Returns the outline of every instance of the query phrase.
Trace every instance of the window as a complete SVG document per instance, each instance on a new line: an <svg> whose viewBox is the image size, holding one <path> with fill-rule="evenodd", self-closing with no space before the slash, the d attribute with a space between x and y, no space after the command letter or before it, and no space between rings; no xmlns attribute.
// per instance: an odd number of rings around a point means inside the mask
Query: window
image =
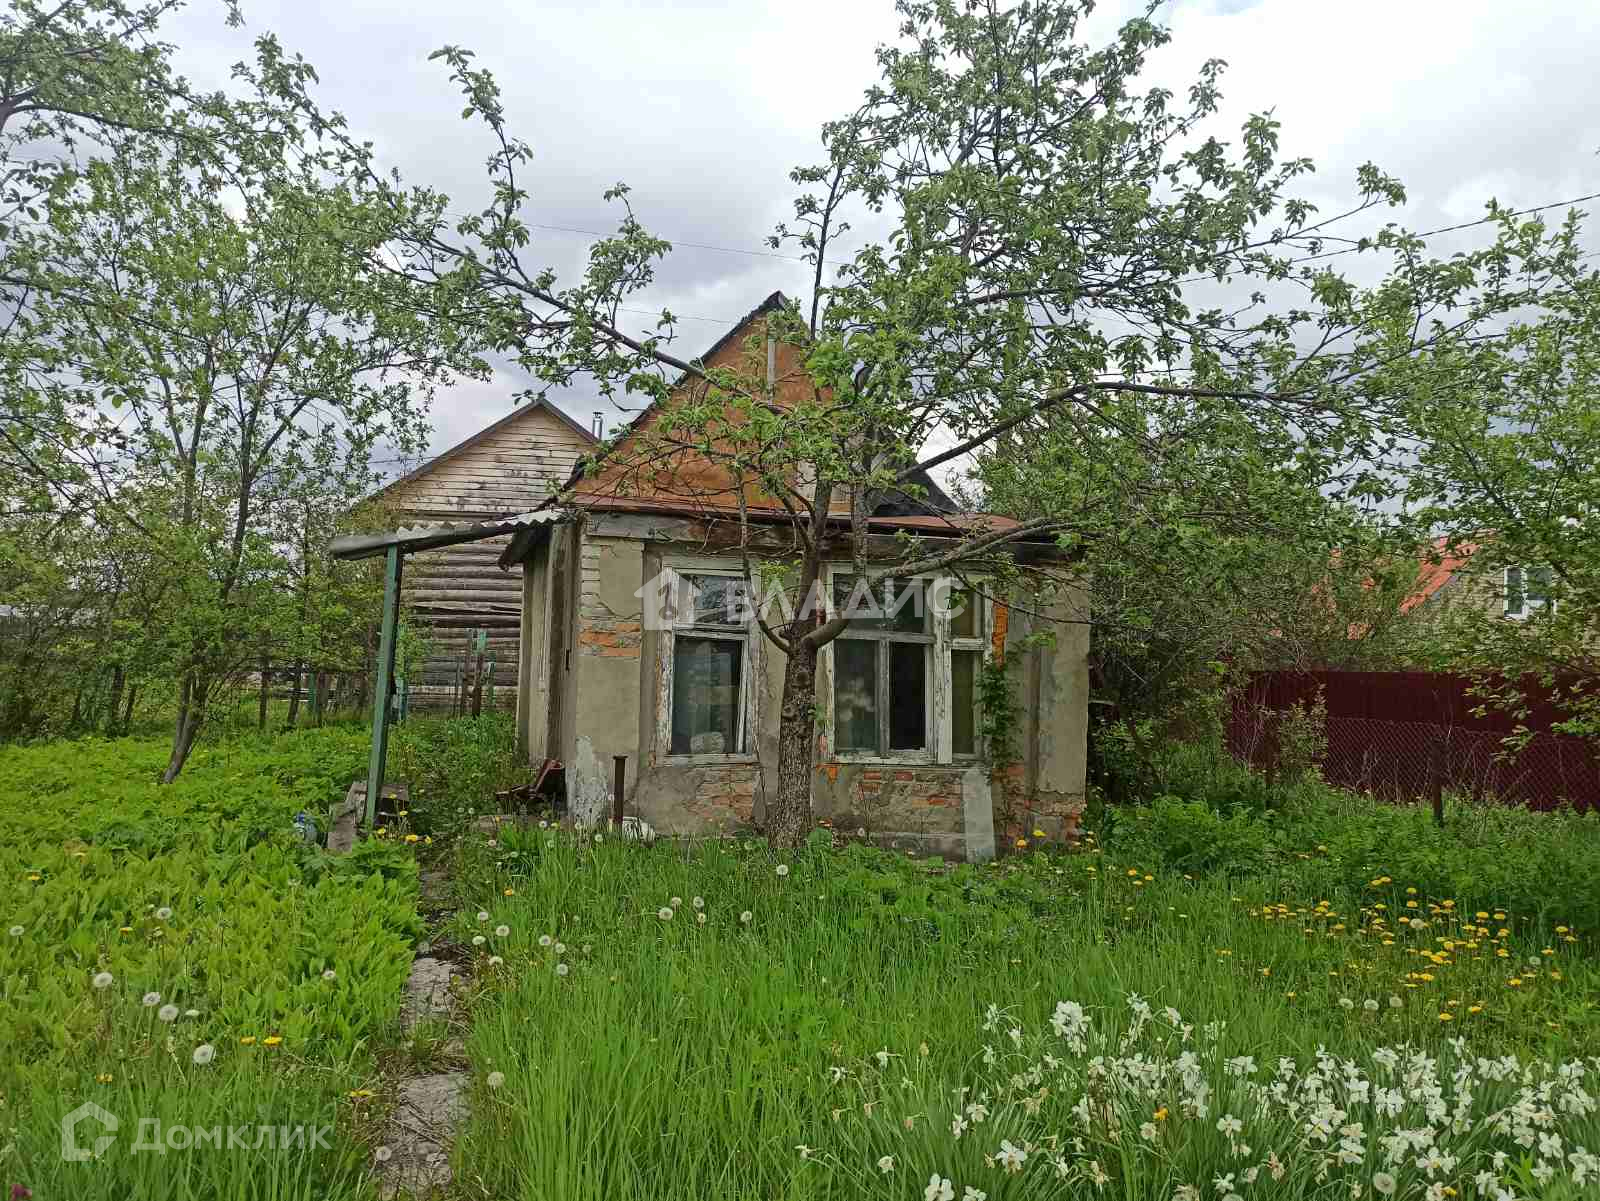
<svg viewBox="0 0 1600 1201"><path fill-rule="evenodd" d="M1521 619L1533 611L1551 608L1553 604L1551 596L1552 577L1550 567L1534 567L1508 566L1504 572L1504 613L1508 618Z"/></svg>
<svg viewBox="0 0 1600 1201"><path fill-rule="evenodd" d="M671 624L669 657L664 675L671 701L663 707L667 751L672 756L733 755L746 753L749 726L748 708L751 647L749 610L743 576L686 571L674 573L669 616Z"/></svg>
<svg viewBox="0 0 1600 1201"><path fill-rule="evenodd" d="M830 644L834 751L844 756L946 762L979 755L978 688L984 649L982 599L955 587L947 577L879 581L872 592L848 573L833 573L832 613L853 618L850 625Z"/></svg>

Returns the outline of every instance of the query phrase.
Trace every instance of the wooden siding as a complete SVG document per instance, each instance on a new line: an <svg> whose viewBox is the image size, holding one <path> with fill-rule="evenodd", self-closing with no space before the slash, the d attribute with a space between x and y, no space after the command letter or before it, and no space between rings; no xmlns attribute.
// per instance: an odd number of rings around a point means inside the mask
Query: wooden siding
<svg viewBox="0 0 1600 1201"><path fill-rule="evenodd" d="M515 707L522 580L519 568L503 572L496 563L510 537L499 537L408 557L402 595L408 620L428 639L429 653L420 678L408 681L415 706L426 708L448 707L472 629L489 631L484 663L494 662L495 707ZM532 509L567 479L593 441L547 408L535 404L483 432L389 487L382 496L400 522L462 522Z"/></svg>

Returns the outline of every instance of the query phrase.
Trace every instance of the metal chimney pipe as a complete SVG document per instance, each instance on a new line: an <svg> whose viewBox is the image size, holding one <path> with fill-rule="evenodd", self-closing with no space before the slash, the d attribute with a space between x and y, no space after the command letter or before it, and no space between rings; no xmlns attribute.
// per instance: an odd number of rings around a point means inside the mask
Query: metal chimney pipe
<svg viewBox="0 0 1600 1201"><path fill-rule="evenodd" d="M602 439L604 435L605 420L603 411L594 411L592 423L592 433L596 439Z"/></svg>

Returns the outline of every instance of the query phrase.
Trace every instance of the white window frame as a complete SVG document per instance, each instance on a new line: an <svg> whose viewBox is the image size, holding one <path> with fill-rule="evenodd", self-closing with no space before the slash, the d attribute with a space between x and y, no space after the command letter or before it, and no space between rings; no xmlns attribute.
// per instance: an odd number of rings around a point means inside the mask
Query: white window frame
<svg viewBox="0 0 1600 1201"><path fill-rule="evenodd" d="M1531 565L1508 565L1502 569L1502 594L1503 614L1508 620L1523 621L1532 613L1538 611L1555 611L1555 601L1547 594L1534 603L1530 603L1528 579L1531 573L1541 568ZM1520 603L1514 610L1511 606L1513 588L1510 575L1514 571L1519 574L1519 582L1514 591Z"/></svg>
<svg viewBox="0 0 1600 1201"><path fill-rule="evenodd" d="M925 674L924 716L927 746L913 750L840 750L836 744L836 701L834 648L841 639L852 638L849 628L822 648L818 663L818 700L828 737L828 757L833 761L859 763L946 765L982 762L987 750L980 732L975 736L975 754L953 754L951 650L972 650L980 653L980 665L987 660L988 634L993 628L993 599L980 591L973 594L979 605L980 622L977 636L956 638L951 635L949 615L937 610L931 613L931 634L917 635L873 631L853 637L877 643L904 642L928 646L931 661ZM825 574L826 604L832 617L837 576L855 576L851 564L830 564ZM892 577L897 580L924 579L930 591L940 588L961 588L961 582L947 572ZM880 722L887 722L888 682L884 661L887 651L881 651L878 666L878 695Z"/></svg>
<svg viewBox="0 0 1600 1201"><path fill-rule="evenodd" d="M761 689L758 677L764 666L760 629L753 615L743 627L727 625L703 626L674 615L671 625L661 629L657 687L656 762L666 765L756 763ZM672 725L675 678L676 639L681 635L697 633L722 641L742 640L738 744L743 749L716 753L672 753ZM744 581L744 570L724 559L675 556L664 561L662 568L663 583L675 601L684 576L709 576Z"/></svg>

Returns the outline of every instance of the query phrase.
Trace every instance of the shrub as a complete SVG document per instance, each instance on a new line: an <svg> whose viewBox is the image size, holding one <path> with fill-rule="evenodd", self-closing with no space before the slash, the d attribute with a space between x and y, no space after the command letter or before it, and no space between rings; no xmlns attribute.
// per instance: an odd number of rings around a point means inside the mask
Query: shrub
<svg viewBox="0 0 1600 1201"><path fill-rule="evenodd" d="M1148 864L1159 864L1182 874L1254 874L1265 866L1269 844L1267 827L1241 807L1224 816L1207 804L1163 795L1148 805L1122 811L1107 849L1120 858Z"/></svg>
<svg viewBox="0 0 1600 1201"><path fill-rule="evenodd" d="M463 830L475 815L494 811L494 793L528 781L528 766L517 756L515 723L512 715L496 712L473 718L412 718L396 727L390 746L390 775L409 782L411 799L410 830L437 837Z"/></svg>

